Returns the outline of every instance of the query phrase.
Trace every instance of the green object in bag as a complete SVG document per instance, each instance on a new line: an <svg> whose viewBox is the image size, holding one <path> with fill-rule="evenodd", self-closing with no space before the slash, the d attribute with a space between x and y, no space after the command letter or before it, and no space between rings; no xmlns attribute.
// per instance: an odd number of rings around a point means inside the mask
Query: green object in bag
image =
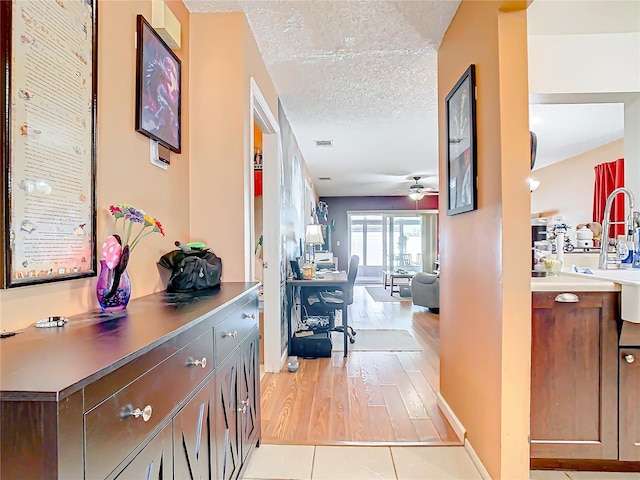
<svg viewBox="0 0 640 480"><path fill-rule="evenodd" d="M189 248L199 250L203 250L206 248L206 244L202 242L191 242L186 244Z"/></svg>

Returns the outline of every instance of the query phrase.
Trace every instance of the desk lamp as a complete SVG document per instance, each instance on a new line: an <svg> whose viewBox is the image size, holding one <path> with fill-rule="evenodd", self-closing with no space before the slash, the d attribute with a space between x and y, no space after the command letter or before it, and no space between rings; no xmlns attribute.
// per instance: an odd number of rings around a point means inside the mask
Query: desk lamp
<svg viewBox="0 0 640 480"><path fill-rule="evenodd" d="M305 241L306 244L311 246L311 250L312 254L311 259L311 263L315 264L315 245L324 245L324 240L322 232L321 224L310 224L306 226Z"/></svg>

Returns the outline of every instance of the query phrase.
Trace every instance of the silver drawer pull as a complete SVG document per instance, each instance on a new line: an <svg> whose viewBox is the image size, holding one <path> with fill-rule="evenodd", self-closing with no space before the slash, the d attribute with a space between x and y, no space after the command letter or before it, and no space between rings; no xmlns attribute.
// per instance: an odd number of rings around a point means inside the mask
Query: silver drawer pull
<svg viewBox="0 0 640 480"><path fill-rule="evenodd" d="M631 364L635 362L635 358L634 355L630 354L626 354L624 357L625 361L629 364Z"/></svg>
<svg viewBox="0 0 640 480"><path fill-rule="evenodd" d="M237 334L237 331L235 330L232 332L226 332L222 334L222 337L229 337L236 338Z"/></svg>
<svg viewBox="0 0 640 480"><path fill-rule="evenodd" d="M200 366L204 369L206 367L207 361L206 357L203 357L202 360L197 360L189 359L187 366Z"/></svg>
<svg viewBox="0 0 640 480"><path fill-rule="evenodd" d="M578 303L580 298L576 295L572 293L561 293L555 297L555 301L561 303Z"/></svg>
<svg viewBox="0 0 640 480"><path fill-rule="evenodd" d="M126 406L122 414L122 418L127 418L132 416L135 418L142 416L143 421L147 422L151 418L152 414L152 409L151 405L148 405L142 409L142 410L138 408L134 409L130 406Z"/></svg>
<svg viewBox="0 0 640 480"><path fill-rule="evenodd" d="M254 319L256 318L255 313L248 314L244 313L242 313L242 318L249 318Z"/></svg>

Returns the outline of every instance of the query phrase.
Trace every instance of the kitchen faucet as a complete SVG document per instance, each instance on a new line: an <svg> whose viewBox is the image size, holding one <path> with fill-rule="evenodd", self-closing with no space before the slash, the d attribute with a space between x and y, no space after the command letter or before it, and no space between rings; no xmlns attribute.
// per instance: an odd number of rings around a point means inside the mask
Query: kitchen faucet
<svg viewBox="0 0 640 480"><path fill-rule="evenodd" d="M631 191L623 187L614 189L607 198L605 205L604 216L602 223L602 237L600 246L599 267L602 269L607 269L609 264L618 264L620 263L618 259L613 262L608 262L608 250L610 237L609 236L610 225L617 224L626 223L627 227L627 232L633 232L634 222L634 214L633 210L634 206L634 197ZM627 222L610 222L610 213L613 201L616 196L621 193L627 196L629 208L629 214Z"/></svg>

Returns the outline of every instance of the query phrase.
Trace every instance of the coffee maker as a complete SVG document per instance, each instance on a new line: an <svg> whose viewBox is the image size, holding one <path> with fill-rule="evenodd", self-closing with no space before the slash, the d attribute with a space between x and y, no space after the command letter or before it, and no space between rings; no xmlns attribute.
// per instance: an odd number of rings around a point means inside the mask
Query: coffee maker
<svg viewBox="0 0 640 480"><path fill-rule="evenodd" d="M544 261L547 258L551 251L551 246L548 240L547 223L547 219L543 218L533 218L531 221L531 249L532 253L531 258L531 276L538 277L542 277L546 276L546 271Z"/></svg>

